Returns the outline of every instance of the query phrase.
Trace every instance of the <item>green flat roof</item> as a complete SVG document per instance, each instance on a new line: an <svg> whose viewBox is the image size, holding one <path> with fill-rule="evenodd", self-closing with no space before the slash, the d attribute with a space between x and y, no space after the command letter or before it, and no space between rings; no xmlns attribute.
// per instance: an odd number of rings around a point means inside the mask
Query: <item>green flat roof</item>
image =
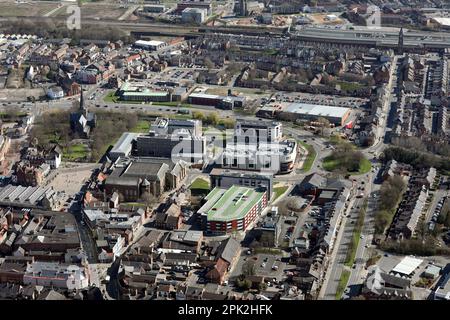
<svg viewBox="0 0 450 320"><path fill-rule="evenodd" d="M121 95L126 96L167 96L168 94L168 92L162 91L150 91L145 90L143 91L135 91L125 92Z"/></svg>
<svg viewBox="0 0 450 320"><path fill-rule="evenodd" d="M124 96L164 96L168 95L168 91L153 91L148 88L144 88L144 90L138 91L137 88L128 82L124 82L120 88L120 91L124 92L121 94Z"/></svg>
<svg viewBox="0 0 450 320"><path fill-rule="evenodd" d="M264 195L265 191L261 191L256 189L235 185L228 189L215 188L204 198L208 201L200 208L199 212L207 215L207 219L210 221L228 221L243 218L254 205L260 201L261 201Z"/></svg>

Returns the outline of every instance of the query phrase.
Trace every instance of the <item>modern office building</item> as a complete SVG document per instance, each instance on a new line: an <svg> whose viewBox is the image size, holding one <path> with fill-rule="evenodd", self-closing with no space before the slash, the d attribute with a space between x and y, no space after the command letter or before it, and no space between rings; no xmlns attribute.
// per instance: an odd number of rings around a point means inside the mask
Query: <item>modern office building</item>
<svg viewBox="0 0 450 320"><path fill-rule="evenodd" d="M135 133L129 132L124 132L117 142L116 142L111 150L110 149L109 155L110 159L114 161L118 159L120 157L122 158L130 156L133 148L133 142L139 134Z"/></svg>
<svg viewBox="0 0 450 320"><path fill-rule="evenodd" d="M294 168L298 150L296 140L282 140L282 126L280 122L238 120L235 127L233 136L226 141L226 146L218 160L222 168L228 169L260 171L271 173L286 173L291 172Z"/></svg>
<svg viewBox="0 0 450 320"><path fill-rule="evenodd" d="M210 176L211 188L219 187L220 188L229 188L235 185L243 186L248 187L263 187L267 189L267 196L269 201L273 191L273 175L266 173L267 174L257 172L247 171L232 170L215 168L211 171Z"/></svg>
<svg viewBox="0 0 450 320"><path fill-rule="evenodd" d="M167 134L171 134L179 132L182 130L186 130L193 136L200 137L202 134L202 124L201 120L180 120L164 118L157 118L151 125L150 131L154 131L158 135Z"/></svg>
<svg viewBox="0 0 450 320"><path fill-rule="evenodd" d="M136 155L144 157L159 157L170 158L179 160L183 160L189 163L199 163L203 160L206 149L206 138L191 136L187 131L178 133L177 135L156 135L153 133L146 135L141 135L136 138Z"/></svg>
<svg viewBox="0 0 450 320"><path fill-rule="evenodd" d="M202 217L206 218L206 232L213 234L224 234L236 231L245 231L248 227L262 212L267 205L267 190L264 188L253 188L235 185L227 189L215 187L206 197L206 203L200 208L198 212Z"/></svg>
<svg viewBox="0 0 450 320"><path fill-rule="evenodd" d="M290 173L294 168L297 155L297 142L294 140L286 140L288 141L261 143L239 143L227 142L226 148L222 153L219 160L222 168L242 170L254 170L273 173Z"/></svg>
<svg viewBox="0 0 450 320"><path fill-rule="evenodd" d="M268 141L270 142L281 141L282 137L282 123L274 121L256 120L249 120L237 119L234 130L234 134L237 139L240 137L249 137L249 139L258 143L261 141Z"/></svg>

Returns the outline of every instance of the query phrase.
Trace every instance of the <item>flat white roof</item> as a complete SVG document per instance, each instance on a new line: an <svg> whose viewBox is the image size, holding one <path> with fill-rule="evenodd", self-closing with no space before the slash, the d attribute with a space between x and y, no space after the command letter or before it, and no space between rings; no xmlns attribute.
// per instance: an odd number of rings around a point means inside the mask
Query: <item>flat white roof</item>
<svg viewBox="0 0 450 320"><path fill-rule="evenodd" d="M433 17L432 19L434 20L441 25L446 26L450 26L450 18L446 17Z"/></svg>
<svg viewBox="0 0 450 320"><path fill-rule="evenodd" d="M122 153L120 152L126 153L131 148L132 140L136 138L138 135L137 133L125 132L124 132L117 142L115 144L111 150L110 152L113 153Z"/></svg>
<svg viewBox="0 0 450 320"><path fill-rule="evenodd" d="M350 110L349 108L333 106L321 105L312 104L304 103L290 103L285 110L286 112L302 114L306 115L330 117L341 118L345 116Z"/></svg>
<svg viewBox="0 0 450 320"><path fill-rule="evenodd" d="M135 45L140 45L153 46L157 46L165 44L165 42L154 40L147 41L145 40L137 40L135 43Z"/></svg>
<svg viewBox="0 0 450 320"><path fill-rule="evenodd" d="M195 93L193 93L189 95L189 97L196 98L216 99L220 99L224 98L223 96L211 94L207 94L199 92Z"/></svg>
<svg viewBox="0 0 450 320"><path fill-rule="evenodd" d="M397 264L392 271L393 272L399 273L401 274L410 275L415 269L419 267L419 265L424 261L421 259L416 258L409 256L402 258L402 261Z"/></svg>

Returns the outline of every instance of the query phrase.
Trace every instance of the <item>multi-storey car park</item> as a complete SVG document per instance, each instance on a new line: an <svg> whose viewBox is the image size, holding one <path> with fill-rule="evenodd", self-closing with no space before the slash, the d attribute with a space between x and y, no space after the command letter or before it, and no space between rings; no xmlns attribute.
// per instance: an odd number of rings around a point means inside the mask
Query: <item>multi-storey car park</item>
<svg viewBox="0 0 450 320"><path fill-rule="evenodd" d="M267 192L265 188L252 188L235 185L227 189L215 187L205 198L206 202L198 211L206 225L207 232L213 234L224 234L236 231L245 231L248 227L264 209L267 205Z"/></svg>

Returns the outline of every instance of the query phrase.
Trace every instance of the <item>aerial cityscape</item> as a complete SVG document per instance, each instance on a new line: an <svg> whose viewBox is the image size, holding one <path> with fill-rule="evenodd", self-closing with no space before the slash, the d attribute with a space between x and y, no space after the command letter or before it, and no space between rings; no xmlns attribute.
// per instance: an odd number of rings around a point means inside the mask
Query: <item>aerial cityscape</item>
<svg viewBox="0 0 450 320"><path fill-rule="evenodd" d="M244 301L307 300L450 300L450 0L65 0L42 1L0 0L0 300L199 300ZM270 314L264 305L258 314ZM187 304L180 314L191 313ZM205 308L207 318L215 311Z"/></svg>

